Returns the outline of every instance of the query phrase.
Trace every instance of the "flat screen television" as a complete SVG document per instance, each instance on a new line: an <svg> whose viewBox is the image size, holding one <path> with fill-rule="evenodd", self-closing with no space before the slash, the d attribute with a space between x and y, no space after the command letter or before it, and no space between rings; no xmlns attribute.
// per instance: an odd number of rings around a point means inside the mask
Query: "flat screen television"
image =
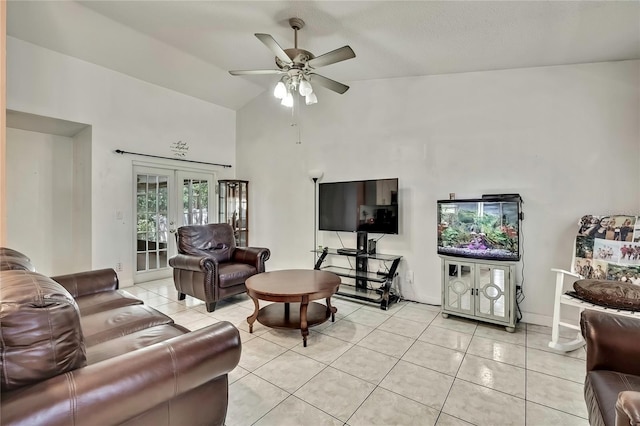
<svg viewBox="0 0 640 426"><path fill-rule="evenodd" d="M350 232L365 231L369 233L398 234L398 178L386 179L320 183L318 199L319 229L330 231L345 231Z"/></svg>
<svg viewBox="0 0 640 426"><path fill-rule="evenodd" d="M437 249L438 254L442 255L481 259L507 261L518 261L520 257L520 216L521 200L519 195L487 196L480 199L440 200L437 203L438 210Z"/></svg>

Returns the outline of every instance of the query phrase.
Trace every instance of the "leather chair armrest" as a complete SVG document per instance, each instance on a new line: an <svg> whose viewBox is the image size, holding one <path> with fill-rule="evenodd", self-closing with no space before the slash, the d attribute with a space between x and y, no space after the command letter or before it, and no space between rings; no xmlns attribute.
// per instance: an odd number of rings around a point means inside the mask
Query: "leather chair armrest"
<svg viewBox="0 0 640 426"><path fill-rule="evenodd" d="M259 273L265 271L264 263L270 258L270 251L268 248L254 247L236 247L233 253L231 261L248 264L255 266Z"/></svg>
<svg viewBox="0 0 640 426"><path fill-rule="evenodd" d="M222 322L150 346L54 377L31 387L4 394L0 413L3 425L32 425L36 424L59 425L85 425L118 424L134 418L142 413L230 372L237 366L241 353L241 343L238 330L230 323Z"/></svg>
<svg viewBox="0 0 640 426"><path fill-rule="evenodd" d="M116 272L112 269L100 269L102 270L89 271L59 276L50 277L55 281L62 285L75 298L86 295L107 291L117 290L119 287L119 281Z"/></svg>
<svg viewBox="0 0 640 426"><path fill-rule="evenodd" d="M580 319L582 334L586 341L587 354L586 371L599 370L607 370L636 375L640 375L640 346L637 341L640 337L640 318L625 317L592 310L585 310L582 314Z"/></svg>
<svg viewBox="0 0 640 426"><path fill-rule="evenodd" d="M169 259L169 265L174 268L194 271L199 272L204 272L208 270L218 270L218 261L213 257L179 254Z"/></svg>
<svg viewBox="0 0 640 426"><path fill-rule="evenodd" d="M618 394L616 405L616 426L640 425L640 392L634 391L623 391Z"/></svg>

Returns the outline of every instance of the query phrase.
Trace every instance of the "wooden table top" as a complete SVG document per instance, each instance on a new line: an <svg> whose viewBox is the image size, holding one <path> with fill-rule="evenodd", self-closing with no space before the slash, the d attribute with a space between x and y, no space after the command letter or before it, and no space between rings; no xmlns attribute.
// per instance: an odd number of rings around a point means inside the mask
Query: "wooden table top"
<svg viewBox="0 0 640 426"><path fill-rule="evenodd" d="M257 295L274 296L300 296L312 294L332 294L336 292L341 282L340 277L333 273L325 271L297 269L299 270L282 270L262 273L254 275L247 279L246 284L247 289Z"/></svg>

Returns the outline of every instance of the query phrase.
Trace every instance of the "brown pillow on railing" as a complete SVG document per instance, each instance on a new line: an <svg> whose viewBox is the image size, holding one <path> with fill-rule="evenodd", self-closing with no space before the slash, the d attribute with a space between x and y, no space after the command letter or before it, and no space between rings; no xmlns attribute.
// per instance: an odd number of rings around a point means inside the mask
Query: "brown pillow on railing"
<svg viewBox="0 0 640 426"><path fill-rule="evenodd" d="M634 311L640 311L640 286L618 281L585 279L576 281L573 285L574 289L579 297L584 300L592 303L610 308Z"/></svg>

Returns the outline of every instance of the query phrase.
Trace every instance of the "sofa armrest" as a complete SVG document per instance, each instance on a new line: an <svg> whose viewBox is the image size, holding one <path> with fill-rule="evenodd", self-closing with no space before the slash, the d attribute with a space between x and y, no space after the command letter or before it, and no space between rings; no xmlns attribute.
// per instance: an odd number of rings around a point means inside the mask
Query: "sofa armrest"
<svg viewBox="0 0 640 426"><path fill-rule="evenodd" d="M37 424L60 425L81 425L120 424L200 386L227 374L237 366L241 353L241 343L238 330L229 322L222 322L150 346L54 377L31 387L17 390L9 394L4 394L0 413L3 425L32 425Z"/></svg>
<svg viewBox="0 0 640 426"><path fill-rule="evenodd" d="M640 425L640 392L634 391L623 391L618 394L616 405L616 426L627 425L625 426L634 425Z"/></svg>
<svg viewBox="0 0 640 426"><path fill-rule="evenodd" d="M586 340L587 358L586 367L587 371L598 370L608 370L627 374L640 375L640 364L638 360L640 356L640 346L637 342L640 337L640 318L633 318L591 310L585 310L582 314L580 319L582 334Z"/></svg>
<svg viewBox="0 0 640 426"><path fill-rule="evenodd" d="M256 267L258 273L264 272L265 268L264 264L270 257L270 251L268 248L254 247L236 247L233 253L231 261L234 262L249 264Z"/></svg>
<svg viewBox="0 0 640 426"><path fill-rule="evenodd" d="M62 285L75 298L86 295L107 291L117 290L119 287L119 281L116 272L112 269L100 269L102 270L89 271L59 276L50 277L55 281Z"/></svg>
<svg viewBox="0 0 640 426"><path fill-rule="evenodd" d="M214 270L218 270L218 261L214 257L179 254L169 259L169 265L174 268L202 272Z"/></svg>

